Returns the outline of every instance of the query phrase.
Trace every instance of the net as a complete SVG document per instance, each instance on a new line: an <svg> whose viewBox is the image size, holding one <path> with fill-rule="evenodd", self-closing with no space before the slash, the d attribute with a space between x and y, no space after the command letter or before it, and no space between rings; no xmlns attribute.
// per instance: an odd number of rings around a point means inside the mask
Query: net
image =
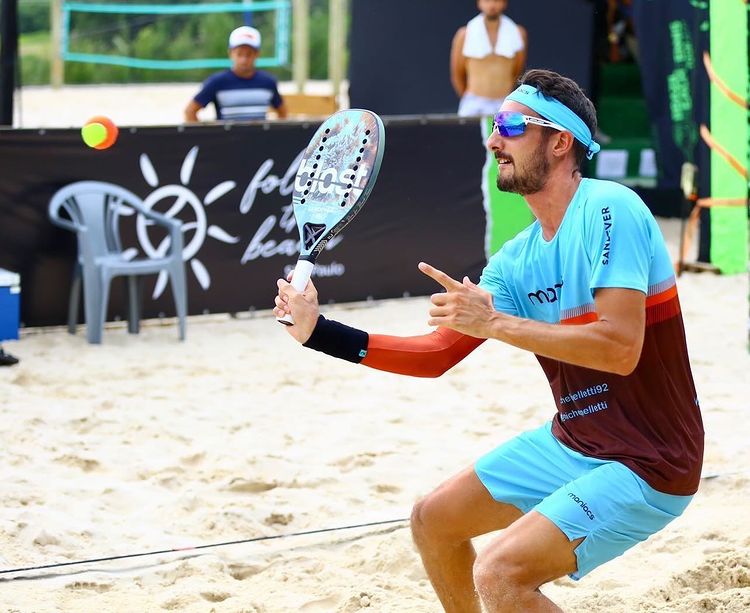
<svg viewBox="0 0 750 613"><path fill-rule="evenodd" d="M269 0L265 1L154 4L63 2L63 34L61 44L61 56L67 62L101 64L151 70L184 70L226 68L231 64L226 54L228 33L243 22L252 25L261 31L263 42L261 54L256 63L257 67L274 67L287 65L289 61L291 0ZM215 57L205 57L209 53Z"/></svg>

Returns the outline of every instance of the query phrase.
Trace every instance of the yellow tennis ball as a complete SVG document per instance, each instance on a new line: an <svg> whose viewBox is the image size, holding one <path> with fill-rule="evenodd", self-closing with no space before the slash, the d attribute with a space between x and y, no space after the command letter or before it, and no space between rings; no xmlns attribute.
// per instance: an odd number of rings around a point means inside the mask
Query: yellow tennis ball
<svg viewBox="0 0 750 613"><path fill-rule="evenodd" d="M109 118L102 116L95 116L88 120L84 125L81 130L82 139L87 146L100 150L109 148L116 142L119 132L118 128Z"/></svg>

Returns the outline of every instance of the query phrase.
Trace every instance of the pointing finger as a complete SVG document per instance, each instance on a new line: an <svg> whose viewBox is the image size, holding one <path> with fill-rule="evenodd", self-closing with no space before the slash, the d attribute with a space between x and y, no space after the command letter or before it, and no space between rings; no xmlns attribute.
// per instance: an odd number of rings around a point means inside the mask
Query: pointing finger
<svg viewBox="0 0 750 613"><path fill-rule="evenodd" d="M452 278L441 270L435 268L424 262L420 262L418 266L419 270L434 280L448 291L455 290L463 288L462 283Z"/></svg>

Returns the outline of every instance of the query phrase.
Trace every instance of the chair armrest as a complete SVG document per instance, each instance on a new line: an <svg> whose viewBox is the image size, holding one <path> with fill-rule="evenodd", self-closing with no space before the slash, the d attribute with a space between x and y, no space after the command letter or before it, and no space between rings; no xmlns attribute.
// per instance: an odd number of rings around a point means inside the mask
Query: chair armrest
<svg viewBox="0 0 750 613"><path fill-rule="evenodd" d="M145 218L165 227L169 227L175 222L179 223L179 221L168 217L154 210L129 202L128 202L123 205L132 208L139 214L143 215Z"/></svg>
<svg viewBox="0 0 750 613"><path fill-rule="evenodd" d="M81 230L85 230L85 226L81 226L63 218L56 216L51 216L50 219L53 224L70 231L75 233Z"/></svg>

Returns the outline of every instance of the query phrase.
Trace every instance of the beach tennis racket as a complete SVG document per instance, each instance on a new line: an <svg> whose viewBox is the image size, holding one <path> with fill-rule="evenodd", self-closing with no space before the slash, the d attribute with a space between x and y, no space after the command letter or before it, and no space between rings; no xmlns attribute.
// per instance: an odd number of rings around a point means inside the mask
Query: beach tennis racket
<svg viewBox="0 0 750 613"><path fill-rule="evenodd" d="M312 273L316 259L328 242L348 224L360 210L373 189L383 158L385 139L384 127L380 118L372 111L356 109L338 111L321 124L304 152L295 180L292 196L293 209L300 235L300 254L290 283L299 293L305 289ZM276 320L287 325L294 325L292 317L288 315Z"/></svg>

